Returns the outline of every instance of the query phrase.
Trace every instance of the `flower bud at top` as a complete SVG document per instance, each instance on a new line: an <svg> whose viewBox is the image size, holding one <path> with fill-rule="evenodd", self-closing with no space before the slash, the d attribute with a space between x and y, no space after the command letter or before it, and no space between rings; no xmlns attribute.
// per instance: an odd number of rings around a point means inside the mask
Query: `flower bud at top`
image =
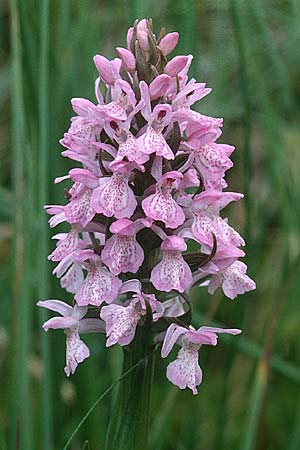
<svg viewBox="0 0 300 450"><path fill-rule="evenodd" d="M174 49L177 45L179 37L179 33L175 32L173 32L165 35L161 40L159 44L159 47L164 56L166 56L174 50Z"/></svg>
<svg viewBox="0 0 300 450"><path fill-rule="evenodd" d="M151 50L150 49L149 43L148 40L148 32L149 34L147 23L147 19L142 19L144 20L139 21L137 25L137 38L140 46L142 50L147 51Z"/></svg>
<svg viewBox="0 0 300 450"><path fill-rule="evenodd" d="M127 44L127 48L130 50L132 38L133 38L133 34L134 28L132 27L130 27L127 32L127 38L126 36Z"/></svg>
<svg viewBox="0 0 300 450"><path fill-rule="evenodd" d="M118 54L122 61L122 66L125 70L129 72L133 72L135 69L136 65L136 61L134 56L131 51L121 47L117 47L116 49Z"/></svg>
<svg viewBox="0 0 300 450"><path fill-rule="evenodd" d="M189 60L188 56L182 55L184 56L176 56L167 63L164 70L165 73L173 77L176 77L185 67Z"/></svg>
<svg viewBox="0 0 300 450"><path fill-rule="evenodd" d="M109 85L114 83L116 78L113 69L111 62L106 58L101 55L95 55L93 59L100 76L105 83Z"/></svg>

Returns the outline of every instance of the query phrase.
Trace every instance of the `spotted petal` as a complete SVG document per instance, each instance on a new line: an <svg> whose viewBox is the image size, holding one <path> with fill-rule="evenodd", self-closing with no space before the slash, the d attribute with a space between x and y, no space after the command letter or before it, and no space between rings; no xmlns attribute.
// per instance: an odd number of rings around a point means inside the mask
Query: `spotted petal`
<svg viewBox="0 0 300 450"><path fill-rule="evenodd" d="M64 211L67 221L72 224L79 223L81 224L83 228L92 220L95 214L95 210L90 206L91 197L93 190L88 188L83 191L83 193L77 197L73 199L65 206Z"/></svg>
<svg viewBox="0 0 300 450"><path fill-rule="evenodd" d="M106 267L99 265L95 266L91 266L88 271L88 274L84 282L78 291L75 296L76 302L81 306L92 304L90 305L100 306L104 302L109 303L116 299L117 296L122 283L120 280L111 273L109 271Z"/></svg>
<svg viewBox="0 0 300 450"><path fill-rule="evenodd" d="M61 287L65 289L68 292L75 294L84 281L83 271L81 265L75 262L70 267L63 277L62 277L60 281Z"/></svg>
<svg viewBox="0 0 300 450"><path fill-rule="evenodd" d="M131 236L113 235L106 243L101 256L102 260L109 268L112 273L116 275L127 272L136 273L142 264L144 259L144 252L141 246L136 240L135 235Z"/></svg>
<svg viewBox="0 0 300 450"><path fill-rule="evenodd" d="M213 294L218 287L222 286L223 291L226 296L231 299L235 298L239 295L252 290L256 289L256 284L250 277L246 275L247 267L242 261L237 261L223 271L220 272L212 276L209 285L208 290L210 294Z"/></svg>
<svg viewBox="0 0 300 450"><path fill-rule="evenodd" d="M164 252L163 260L157 265L152 270L150 279L155 288L161 291L169 292L174 289L180 292L183 292L191 286L192 282L192 274L190 269L188 265L184 260L180 252Z"/></svg>
<svg viewBox="0 0 300 450"><path fill-rule="evenodd" d="M106 346L108 347L117 343L118 343L122 346L128 345L132 341L134 337L137 325L141 317L141 312L135 311L135 302L132 302L126 307L114 304L102 307L101 311L100 316L106 323L106 331L107 339Z"/></svg>
<svg viewBox="0 0 300 450"><path fill-rule="evenodd" d="M184 213L181 207L178 205L169 192L164 193L157 191L156 193L151 195L144 199L142 203L142 207L145 213L148 217L165 223L166 227L174 229L183 224L185 217Z"/></svg>
<svg viewBox="0 0 300 450"><path fill-rule="evenodd" d="M198 393L197 387L202 381L202 371L198 363L198 346L189 343L183 346L180 350L178 354L177 359L169 364L167 368L167 377L169 381L176 385L181 389L185 389L187 387L191 389L194 395Z"/></svg>
<svg viewBox="0 0 300 450"><path fill-rule="evenodd" d="M141 147L141 149L144 153L149 154L156 153L157 156L161 156L168 160L174 159L174 154L173 152L167 143L162 133L153 129L150 125L147 129L146 133L139 138L139 144Z"/></svg>
<svg viewBox="0 0 300 450"><path fill-rule="evenodd" d="M128 185L128 176L124 174L115 173L109 178L101 178L99 181L99 187L94 190L91 199L91 207L98 213L103 213L105 216L110 217L114 216L119 219L127 217L131 217L137 206L137 202L133 192Z"/></svg>
<svg viewBox="0 0 300 450"><path fill-rule="evenodd" d="M73 229L69 232L69 233L63 236L63 238L58 241L56 248L47 258L53 261L59 261L63 259L64 257L68 255L76 249L79 242L79 238L77 230Z"/></svg>
<svg viewBox="0 0 300 450"><path fill-rule="evenodd" d="M80 339L78 331L73 331L69 330L67 331L66 352L66 365L64 370L67 376L69 376L74 373L79 363L83 362L83 361L90 356L90 351L86 344Z"/></svg>

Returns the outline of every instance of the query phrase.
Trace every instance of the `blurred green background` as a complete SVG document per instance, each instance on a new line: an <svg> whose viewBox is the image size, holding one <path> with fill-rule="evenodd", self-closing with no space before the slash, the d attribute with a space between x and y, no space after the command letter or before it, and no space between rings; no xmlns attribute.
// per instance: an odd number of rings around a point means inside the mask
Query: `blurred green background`
<svg viewBox="0 0 300 450"><path fill-rule="evenodd" d="M104 336L86 336L92 355L69 380L63 374L65 346L63 332L42 332L39 325L48 315L37 310L35 304L38 299L52 298L69 299L51 274L53 266L45 259L53 245L42 204L63 202L61 187L52 185L53 178L65 174L72 165L60 155L58 140L67 128L71 114L70 100L73 96L94 99L93 84L96 74L91 57L97 53L115 57L114 46L125 46L126 31L135 18L153 17L156 33L164 25L168 31L180 31L181 38L175 54L191 53L195 56L190 74L213 88L213 93L197 106L201 112L225 118L223 142L235 145L237 149L233 156L235 166L227 175L230 189L246 193L245 200L227 210L230 219L247 240L247 261L250 276L257 281L257 290L231 301L218 292L212 298L203 290L194 290L195 324L214 323L243 328L244 334L234 339L221 337L217 348L202 348L200 360L205 376L197 397L193 397L190 391L180 391L167 382L165 375L166 361L159 361L156 368L153 405L152 449L160 450L300 450L300 347L299 343L300 301L300 122L300 4L298 0L161 0L157 1L93 0L1 0L0 10L0 295L0 450L60 450L86 410L119 375L122 359L120 349L105 350ZM115 390L97 408L74 439L70 449L102 450Z"/></svg>

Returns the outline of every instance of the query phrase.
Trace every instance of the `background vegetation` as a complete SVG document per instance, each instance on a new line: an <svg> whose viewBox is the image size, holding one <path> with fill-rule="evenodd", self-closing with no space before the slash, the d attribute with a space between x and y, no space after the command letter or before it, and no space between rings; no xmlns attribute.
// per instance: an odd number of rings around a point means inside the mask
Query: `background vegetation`
<svg viewBox="0 0 300 450"><path fill-rule="evenodd" d="M225 118L224 141L237 146L234 156L235 166L228 176L230 189L246 193L246 200L228 210L230 218L247 239L247 261L250 275L257 281L257 291L233 301L224 298L219 291L213 298L200 289L193 292L198 324L205 319L244 329L243 335L232 340L221 337L218 348L201 349L201 364L205 373L198 397L171 386L165 379L165 360L156 367L153 411L152 448L156 450L298 450L300 446L300 385L299 306L300 212L300 133L299 128L300 76L300 3L296 0L162 0L158 1L92 0L12 0L8 3L4 0L0 4L0 227L0 450L60 450L86 410L119 375L122 356L118 349L105 350L103 336L87 336L93 355L70 380L64 377L64 335L58 332L45 334L39 327L46 315L34 305L38 299L67 297L51 274L52 267L45 258L53 246L42 204L62 202L61 187L52 185L53 177L65 174L70 166L60 155L58 140L67 128L71 114L70 97L93 97L93 84L96 74L91 57L96 53L114 56L114 46L124 45L126 30L135 18L152 16L157 32L163 25L170 31L179 30L181 37L177 53L194 53L192 75L215 89L201 104L201 112ZM112 404L114 389L96 409L72 442L72 450L89 449L85 441L89 440L91 450L102 450Z"/></svg>

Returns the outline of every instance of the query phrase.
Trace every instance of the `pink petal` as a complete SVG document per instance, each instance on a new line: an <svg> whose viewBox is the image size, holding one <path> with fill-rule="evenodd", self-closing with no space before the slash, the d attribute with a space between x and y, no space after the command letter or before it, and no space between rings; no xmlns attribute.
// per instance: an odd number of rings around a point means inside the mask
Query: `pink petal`
<svg viewBox="0 0 300 450"><path fill-rule="evenodd" d="M132 280L128 280L123 283L121 288L120 289L119 294L127 293L130 292L141 293L142 285L140 281L136 279L130 279Z"/></svg>
<svg viewBox="0 0 300 450"><path fill-rule="evenodd" d="M174 160L174 154L172 150L167 143L162 133L156 131L149 125L145 134L138 138L138 144L142 146L141 148L144 153L149 154L156 153L157 156L161 156L169 160Z"/></svg>
<svg viewBox="0 0 300 450"><path fill-rule="evenodd" d="M90 351L86 344L81 340L77 331L73 331L68 333L67 332L66 349L66 366L64 370L67 376L74 373L79 363L83 362L83 361L90 356Z"/></svg>
<svg viewBox="0 0 300 450"><path fill-rule="evenodd" d="M176 202L172 197L173 196L169 193L164 194L160 192L156 192L156 194L151 195L142 201L142 207L146 215L147 216L155 220L162 221L165 223L166 227L174 229L183 224L185 217L184 213L182 209Z"/></svg>
<svg viewBox="0 0 300 450"><path fill-rule="evenodd" d="M183 347L179 352L176 360L170 363L167 368L167 377L173 384L177 385L180 389L184 389L187 387L191 389L194 395L198 393L196 386L202 383L202 371L198 363L198 348L192 344L187 347Z"/></svg>
<svg viewBox="0 0 300 450"><path fill-rule="evenodd" d="M152 82L150 83L149 88L151 99L152 100L154 100L164 95L168 88L172 83L172 79L169 75L165 74L161 74L154 78Z"/></svg>
<svg viewBox="0 0 300 450"><path fill-rule="evenodd" d="M142 248L136 240L135 236L127 236L115 235L107 240L101 256L102 260L109 268L112 273L116 275L120 274L122 272L124 273L129 272L136 273L142 264L144 259L144 252Z"/></svg>
<svg viewBox="0 0 300 450"><path fill-rule="evenodd" d="M174 235L170 235L165 238L161 245L161 249L164 251L177 251L182 252L187 250L187 245L182 237Z"/></svg>
<svg viewBox="0 0 300 450"><path fill-rule="evenodd" d="M38 306L46 308L52 311L57 312L63 316L70 316L72 313L72 307L69 305L59 300L45 300L47 301L41 301L37 302Z"/></svg>
<svg viewBox="0 0 300 450"><path fill-rule="evenodd" d="M189 57L184 55L180 55L176 56L168 62L164 69L164 73L165 73L173 77L176 77L186 66L189 60Z"/></svg>
<svg viewBox="0 0 300 450"><path fill-rule="evenodd" d="M106 84L110 85L113 84L116 79L116 78L111 61L108 60L108 59L101 55L95 55L93 59L100 76Z"/></svg>
<svg viewBox="0 0 300 450"><path fill-rule="evenodd" d="M94 218L95 213L94 209L90 206L91 202L92 189L87 188L81 195L74 199L73 199L65 206L64 211L67 221L71 224L80 223L84 229L87 225Z"/></svg>
<svg viewBox="0 0 300 450"><path fill-rule="evenodd" d="M156 155L153 162L151 169L151 174L156 181L158 181L162 176L162 156L158 156Z"/></svg>
<svg viewBox="0 0 300 450"><path fill-rule="evenodd" d="M64 317L54 317L50 319L43 324L44 331L48 331L48 329L67 329L72 328L77 326L78 320L73 317L68 316Z"/></svg>
<svg viewBox="0 0 300 450"><path fill-rule="evenodd" d="M121 142L120 141L117 155L116 160L121 160L125 158L126 157L129 161L133 161L139 164L142 164L149 160L149 156L144 153L140 150L138 145L137 140L131 133L128 133L127 137L125 142Z"/></svg>
<svg viewBox="0 0 300 450"><path fill-rule="evenodd" d="M81 183L87 187L91 188L92 189L96 188L98 185L98 177L91 172L90 170L77 168L78 169L74 169L70 170L69 174L71 178L73 181Z"/></svg>
<svg viewBox="0 0 300 450"><path fill-rule="evenodd" d="M83 271L81 265L77 263L74 263L60 280L61 287L65 289L68 292L75 294L84 281Z"/></svg>
<svg viewBox="0 0 300 450"><path fill-rule="evenodd" d="M75 112L80 116L85 117L89 117L90 113L90 111L94 106L94 104L88 100L83 98L72 98L71 101L72 106L74 111Z"/></svg>
<svg viewBox="0 0 300 450"><path fill-rule="evenodd" d="M80 306L91 304L91 305L100 306L104 301L109 303L116 299L117 296L122 283L119 279L109 272L107 268L99 265L95 267L91 267L88 272L88 274L82 285L75 295L75 299Z"/></svg>
<svg viewBox="0 0 300 450"><path fill-rule="evenodd" d="M72 229L66 236L66 237L60 240L57 244L57 246L55 250L49 255L48 259L52 260L53 261L59 261L61 260L72 252L77 248L79 241L78 231L74 229Z"/></svg>
<svg viewBox="0 0 300 450"><path fill-rule="evenodd" d="M164 339L161 351L161 355L163 359L164 358L167 357L170 352L180 336L187 333L188 331L187 329L178 325L174 323L172 323L167 329Z"/></svg>
<svg viewBox="0 0 300 450"><path fill-rule="evenodd" d="M210 332L215 333L221 333L226 334L237 335L241 333L242 331L239 329L228 329L213 327L202 326L198 331Z"/></svg>
<svg viewBox="0 0 300 450"><path fill-rule="evenodd" d="M170 251L165 251L163 256L163 260L157 265L152 269L150 280L156 289L162 291L169 292L174 289L179 292L183 292L188 289L191 285L193 280L191 271L188 265L184 260L180 252Z"/></svg>
<svg viewBox="0 0 300 450"><path fill-rule="evenodd" d="M173 33L167 33L161 40L159 44L159 47L162 53L166 56L173 51L176 46L178 42L179 37L179 33L175 32L171 32Z"/></svg>
<svg viewBox="0 0 300 450"><path fill-rule="evenodd" d="M107 341L106 346L108 347L117 343L118 343L122 346L128 345L134 338L136 328L141 316L141 313L137 312L134 307L134 303L132 303L126 307L113 304L101 308L100 316L106 323L106 329Z"/></svg>
<svg viewBox="0 0 300 450"><path fill-rule="evenodd" d="M127 49L119 47L116 48L118 54L122 61L122 65L125 70L130 72L134 70L136 65L135 57L134 56L131 51L130 51Z"/></svg>
<svg viewBox="0 0 300 450"><path fill-rule="evenodd" d="M128 185L128 179L127 175L114 173L111 178L103 178L99 180L99 187L93 191L91 199L91 205L94 210L99 213L102 213L108 217L114 216L119 219L126 217L131 217L136 208L137 204L134 194Z"/></svg>
<svg viewBox="0 0 300 450"><path fill-rule="evenodd" d="M238 260L231 266L223 272L223 282L222 287L225 295L230 298L233 299L239 295L244 293L255 289L256 285L254 281L249 277L245 273L246 269L246 265Z"/></svg>
<svg viewBox="0 0 300 450"><path fill-rule="evenodd" d="M194 220L192 226L192 231L194 236L200 243L212 246L213 242L213 238L212 233L214 233L221 241L221 237L218 233L214 225L212 219L204 213L199 213L201 214L194 213Z"/></svg>

